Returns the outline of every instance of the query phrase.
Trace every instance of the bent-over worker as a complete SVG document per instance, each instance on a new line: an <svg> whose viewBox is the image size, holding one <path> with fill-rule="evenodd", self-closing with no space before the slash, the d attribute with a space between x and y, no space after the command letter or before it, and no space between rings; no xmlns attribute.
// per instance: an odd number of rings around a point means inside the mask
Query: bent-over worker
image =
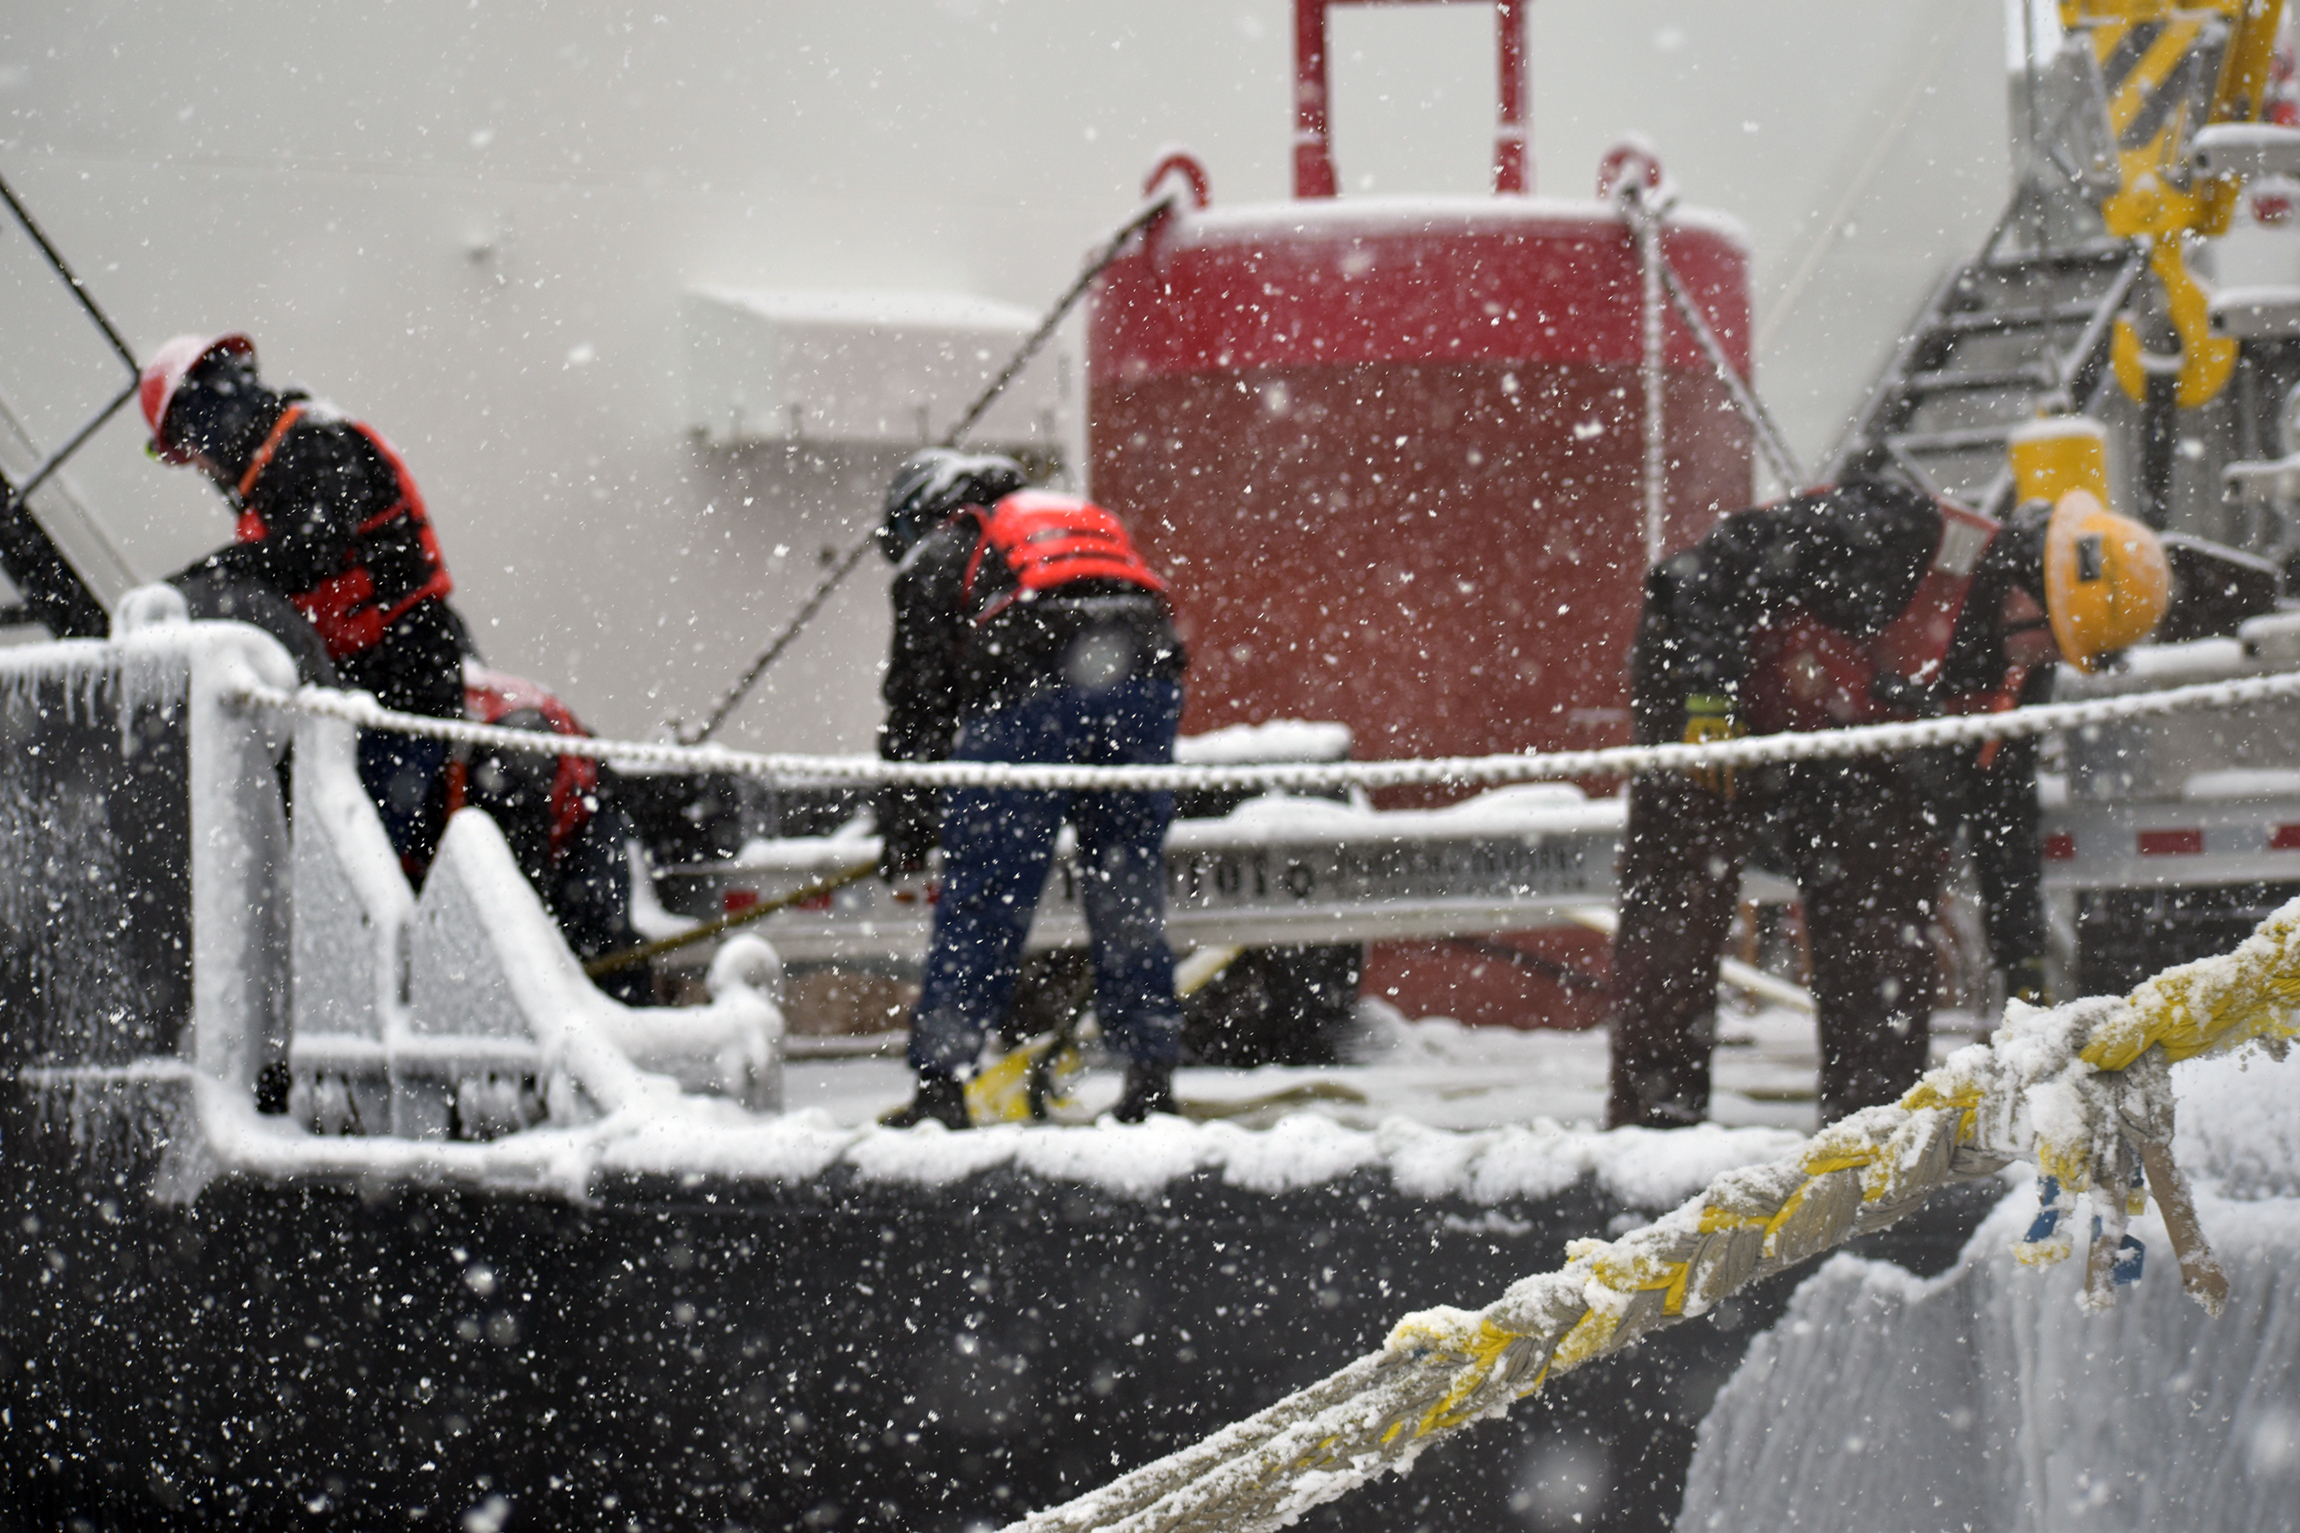
<svg viewBox="0 0 2300 1533"><path fill-rule="evenodd" d="M1926 1067L1936 978L1931 930L1958 826L1970 826L1993 960L2015 996L2042 997L2044 938L2034 740L2004 742L1721 771L1645 773L1630 786L1614 955L1609 1123L1668 1126L1698 1122L1708 1114L1719 958L1751 853L1794 878L1803 895L1819 1029L1821 1122L1897 1098ZM1999 523L1895 484L1858 481L1728 516L1703 541L1652 569L1632 661L1632 710L1640 743L1690 742L2002 709L2044 696L2056 657L2086 670L2153 631L2169 599L2169 569L2156 536L2079 489Z"/></svg>
<svg viewBox="0 0 2300 1533"><path fill-rule="evenodd" d="M237 513L235 540L173 577L196 617L240 619L266 629L290 648L305 681L363 689L393 711L577 735L587 733L562 703L532 683L484 668L449 597L453 586L422 496L399 453L371 426L342 418L299 391L270 389L259 376L254 343L244 334L178 336L161 346L143 370L139 394L155 457L199 467ZM430 738L369 729L358 740L359 773L408 876L420 885L451 813L468 805L490 813L578 956L587 959L639 943L629 915L628 818L604 799L598 765L582 758L458 747ZM652 978L645 966L632 966L603 981L603 989L634 1004L652 1001Z"/></svg>
<svg viewBox="0 0 2300 1533"><path fill-rule="evenodd" d="M1127 765L1171 762L1182 702L1183 647L1172 625L1163 579L1144 562L1115 516L1077 497L1032 490L1013 460L930 448L902 464L889 490L879 547L897 566L893 586L894 626L880 753L885 760ZM1095 1007L1105 1038L1131 1061L1116 1116L1127 1122L1173 1108L1172 1075L1181 1033L1164 925L1164 839L1174 811L1171 792L1053 792L995 786L951 791L938 817L935 794L891 788L881 795L882 871L892 879L922 870L939 822L943 877L908 1057L918 1080L914 1101L889 1122L968 1125L963 1085L1012 995L1025 940L1063 820L1076 826L1081 903L1092 943Z"/></svg>
<svg viewBox="0 0 2300 1533"><path fill-rule="evenodd" d="M259 378L254 342L238 334L178 336L161 346L143 370L139 397L156 456L169 464L198 466L236 511L235 540L173 577L199 616L241 616L258 621L282 598L303 616L340 684L369 692L387 709L439 718L464 717L463 660L471 648L463 623L446 599L454 587L421 495L401 457L373 427L339 417L298 390L274 391ZM359 740L359 773L411 878L426 870L442 830L437 794L449 751L443 741L367 730ZM299 658L306 680L326 680L306 635L265 622Z"/></svg>

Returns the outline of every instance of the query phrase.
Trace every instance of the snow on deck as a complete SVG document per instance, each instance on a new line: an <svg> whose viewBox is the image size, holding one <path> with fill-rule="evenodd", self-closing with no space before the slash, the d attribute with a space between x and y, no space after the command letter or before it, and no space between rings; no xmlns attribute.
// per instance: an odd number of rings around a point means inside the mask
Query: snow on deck
<svg viewBox="0 0 2300 1533"><path fill-rule="evenodd" d="M1603 1193L1640 1208L1680 1203L1722 1171L1784 1155L1813 1127L1814 1048L1811 1019L1783 1010L1722 1014L1715 1122L1687 1130L1600 1132L1607 1071L1604 1034L1469 1029L1447 1019L1408 1021L1378 1001L1364 1004L1355 1063L1320 1068L1184 1069L1176 1077L1183 1114L1122 1126L1105 1117L1120 1091L1116 1068L1090 1069L1051 1125L1002 1125L954 1134L934 1124L900 1131L878 1127L877 1116L909 1099L911 1078L900 1058L794 1059L787 1067L783 1115L754 1114L722 1100L655 1092L591 1123L541 1127L482 1144L316 1136L254 1113L229 1093L208 1093L203 1110L221 1163L268 1175L377 1176L539 1186L581 1199L605 1176L704 1176L798 1184L843 1166L869 1180L937 1187L1007 1166L1044 1179L1091 1184L1121 1197L1151 1197L1182 1177L1211 1173L1234 1185L1274 1194L1376 1171L1410 1195L1497 1203L1552 1197L1587 1178Z"/></svg>
<svg viewBox="0 0 2300 1533"><path fill-rule="evenodd" d="M1177 1073L1177 1093L1188 1117L1265 1129L1292 1115L1308 1114L1363 1131L1400 1118L1429 1128L1473 1132L1543 1121L1584 1129L1602 1122L1607 1089L1606 1033L1470 1028L1443 1017L1409 1021L1381 1000L1360 1003L1361 1033L1349 1050L1354 1062L1330 1067L1185 1068ZM1814 1131L1817 1046L1812 1017L1784 1008L1741 1011L1721 1007L1712 1119L1725 1127ZM794 1109L815 1109L840 1125L860 1125L908 1098L911 1076L898 1058L851 1060L793 1060L786 1068L787 1103ZM1116 1104L1121 1080L1115 1068L1090 1071L1060 1120L1087 1124ZM1936 1060L1977 1035L1974 1018L1946 1011L1935 1016Z"/></svg>
<svg viewBox="0 0 2300 1533"><path fill-rule="evenodd" d="M1811 1018L1783 1009L1722 1013L1713 1123L1689 1130L1600 1132L1606 1091L1605 1034L1465 1028L1447 1018L1410 1021L1379 1001L1363 1003L1354 1063L1326 1067L1184 1068L1175 1079L1183 1115L1129 1128L1104 1120L1122 1084L1116 1068L1090 1069L1052 1125L991 1127L954 1135L933 1126L899 1133L876 1128L877 1115L908 1100L912 1077L899 1058L793 1060L785 1071L789 1116L778 1125L723 1136L709 1150L692 1142L620 1149L609 1158L617 1169L669 1171L703 1156L713 1169L738 1174L775 1167L812 1176L843 1160L867 1177L936 1186L1006 1165L1052 1179L1086 1181L1123 1195L1147 1197L1181 1176L1212 1169L1233 1183L1272 1193L1322 1183L1363 1169L1384 1168L1405 1192L1494 1202L1553 1196L1585 1177L1624 1202L1648 1208L1674 1205L1726 1169L1783 1155L1814 1127L1815 1042ZM1938 1053L1967 1041L1970 1022L1952 1013L1939 1018Z"/></svg>

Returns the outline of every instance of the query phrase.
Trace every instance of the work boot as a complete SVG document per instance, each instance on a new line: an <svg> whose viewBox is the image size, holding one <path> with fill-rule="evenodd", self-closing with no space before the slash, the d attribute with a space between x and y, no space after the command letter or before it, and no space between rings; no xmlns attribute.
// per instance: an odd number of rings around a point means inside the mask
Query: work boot
<svg viewBox="0 0 2300 1533"><path fill-rule="evenodd" d="M1172 1114L1177 1112L1172 1083L1173 1066L1171 1062L1134 1061L1129 1064L1123 1094L1113 1113L1117 1120L1126 1123L1141 1123L1153 1112Z"/></svg>
<svg viewBox="0 0 2300 1533"><path fill-rule="evenodd" d="M891 1128L909 1128L930 1120L938 1122L953 1130L964 1130L971 1127L963 1082L949 1077L920 1077L913 1099L908 1105L883 1117L880 1122Z"/></svg>

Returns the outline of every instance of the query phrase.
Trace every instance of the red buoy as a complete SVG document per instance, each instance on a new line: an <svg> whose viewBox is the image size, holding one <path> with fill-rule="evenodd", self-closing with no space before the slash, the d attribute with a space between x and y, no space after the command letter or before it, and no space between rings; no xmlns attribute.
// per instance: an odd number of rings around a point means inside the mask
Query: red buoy
<svg viewBox="0 0 2300 1533"><path fill-rule="evenodd" d="M1088 332L1090 492L1127 519L1152 561L1170 572L1191 657L1187 729L1296 716L1349 723L1361 759L1594 746L1628 740L1625 658L1638 616L1647 551L1642 276L1632 228L1613 204L1530 198L1332 199L1227 208L1206 206L1204 171L1170 158L1194 193L1108 269L1093 299ZM1672 314L1664 331L1665 551L1689 544L1750 496L1749 435L1696 341ZM1524 967L1430 949L1399 1005L1474 1020L1594 1020L1589 994L1527 993ZM1746 250L1725 220L1678 212L1665 222L1660 244L1739 372L1748 372ZM1506 45L1496 179L1513 181L1524 161ZM1298 193L1331 190L1322 141L1297 159ZM1298 28L1298 45L1322 49L1324 0L1298 0L1318 25ZM1376 956L1368 991L1387 990L1402 949Z"/></svg>

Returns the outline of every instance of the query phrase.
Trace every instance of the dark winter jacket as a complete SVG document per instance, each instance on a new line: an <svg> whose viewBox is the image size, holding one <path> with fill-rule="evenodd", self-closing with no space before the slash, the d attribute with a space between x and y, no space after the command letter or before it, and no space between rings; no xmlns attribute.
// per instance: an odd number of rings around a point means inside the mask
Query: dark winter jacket
<svg viewBox="0 0 2300 1533"><path fill-rule="evenodd" d="M1163 597L1130 582L1083 578L1015 600L1016 576L1001 554L981 537L975 516L964 511L919 540L897 568L893 582L894 633L889 667L882 689L888 712L878 741L882 760L926 761L946 759L965 715L1022 698L1036 689L1074 683L1105 685L1134 676L1180 678L1187 660ZM888 787L878 797L883 867L892 874L920 868L940 826L940 796L932 790Z"/></svg>
<svg viewBox="0 0 2300 1533"><path fill-rule="evenodd" d="M1187 661L1163 598L1138 586L1110 580L1084 579L1001 606L996 598L1013 588L1014 578L995 549L984 548L969 600L966 575L979 543L974 520L962 514L926 535L899 564L893 580L894 628L889 668L882 689L888 712L879 741L882 759L926 761L946 758L964 715L1022 697L1035 689L1083 680L1106 684L1131 676L1180 677ZM974 614L994 605L997 613L978 626ZM1093 667L1092 678L1077 674L1081 664Z"/></svg>
<svg viewBox="0 0 2300 1533"><path fill-rule="evenodd" d="M1929 496L1893 484L1853 483L1728 516L1701 543L1657 565L1647 578L1645 607L1632 662L1632 701L1639 741L1658 744L1683 738L1687 697L1706 694L1728 698L1747 716L1752 660L1769 624L1798 609L1855 639L1873 639L1908 608L1941 542L1943 513ZM2007 970L2042 954L2044 940L2034 741L2006 741L1991 753L1978 748L1916 752L1901 762L1945 816L1970 826L1995 960ZM1981 558L1937 683L1901 698L1909 717L1938 713L1946 699L1996 690L2008 675L2004 601L2016 585L2041 602L2042 533L2039 528L2005 527ZM1827 794L1830 765L1806 762L1791 770L1769 769L1746 778L1754 803L1776 790ZM2039 701L2050 689L2050 666L2029 675L2021 701Z"/></svg>
<svg viewBox="0 0 2300 1533"><path fill-rule="evenodd" d="M296 420L279 438L244 500L234 497L242 513L243 538L182 572L185 579L207 572L268 587L301 606L332 583L363 572L374 590L372 605L388 611L407 595L446 582L426 525L408 515L386 516L404 497L400 471L373 439L353 424L311 412ZM342 684L372 692L386 707L438 717L460 717L463 707L462 660L470 645L461 621L441 595L425 595L406 606L372 643L333 655ZM214 455L216 463L235 481L244 476L282 416L301 396L270 395L237 438Z"/></svg>

